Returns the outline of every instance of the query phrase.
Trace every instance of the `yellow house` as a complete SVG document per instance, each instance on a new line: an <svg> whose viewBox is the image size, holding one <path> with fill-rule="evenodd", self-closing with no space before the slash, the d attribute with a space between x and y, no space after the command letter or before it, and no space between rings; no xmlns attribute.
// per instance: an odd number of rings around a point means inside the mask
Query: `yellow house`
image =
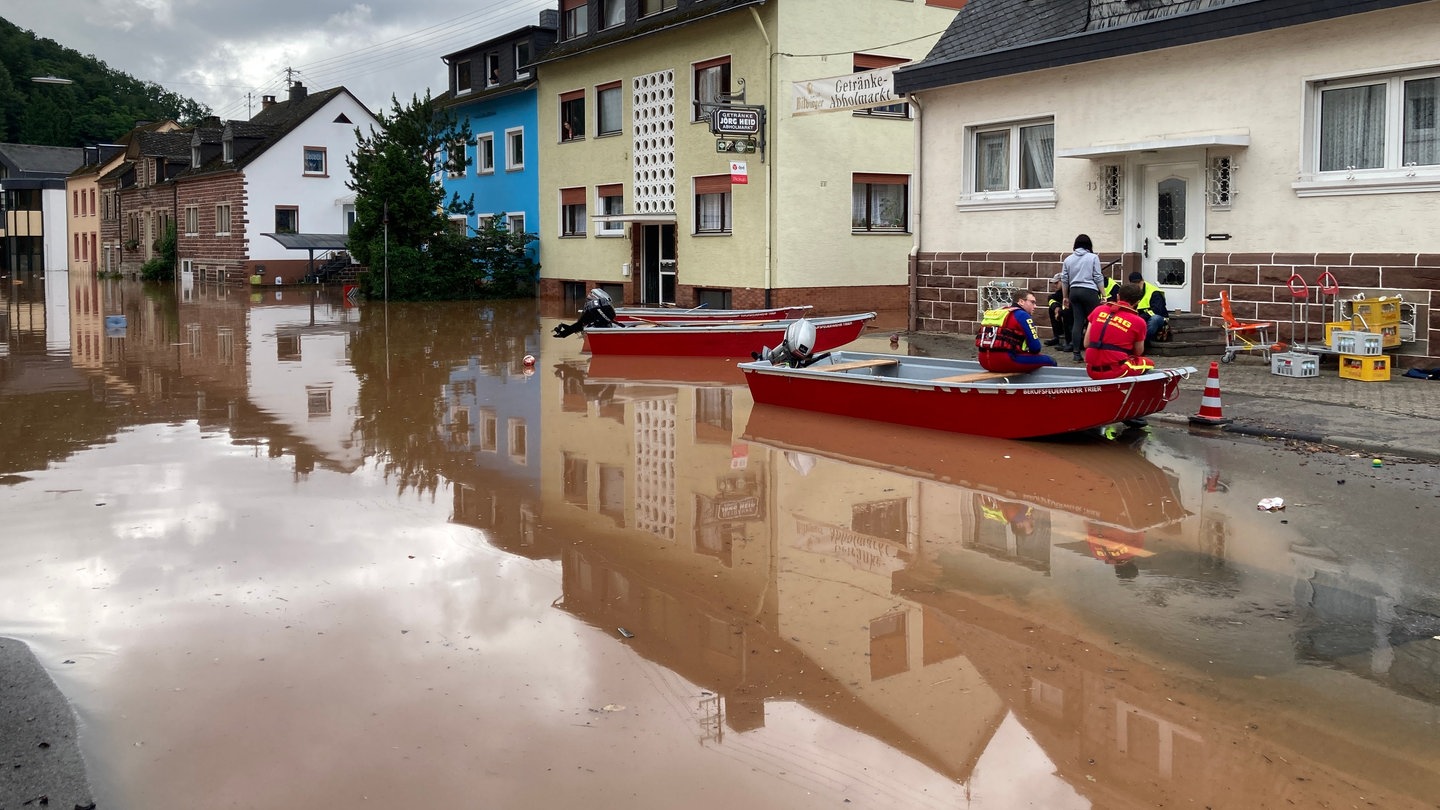
<svg viewBox="0 0 1440 810"><path fill-rule="evenodd" d="M958 1L857 0L840 5L822 0L641 0L561 0L560 41L538 61L539 92L541 295L574 303L595 285L627 304L722 308L811 303L817 311L906 310L914 133L913 109L886 91L893 66L923 57L953 18ZM880 85L865 95L875 105L816 112L827 90L873 82ZM844 81L859 72L865 81Z"/></svg>

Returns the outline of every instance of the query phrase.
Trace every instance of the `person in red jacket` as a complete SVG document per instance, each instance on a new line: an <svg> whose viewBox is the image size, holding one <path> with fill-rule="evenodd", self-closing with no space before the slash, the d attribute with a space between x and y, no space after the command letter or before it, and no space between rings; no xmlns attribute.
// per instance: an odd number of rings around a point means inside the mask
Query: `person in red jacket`
<svg viewBox="0 0 1440 810"><path fill-rule="evenodd" d="M1154 369L1154 363L1143 355L1147 331L1147 319L1134 308L1144 292L1140 284L1127 283L1120 286L1117 301L1099 306L1091 314L1086 335L1085 361L1089 378L1099 380L1112 379L1143 374Z"/></svg>
<svg viewBox="0 0 1440 810"><path fill-rule="evenodd" d="M1035 294L1027 290L1020 290L1014 295L1011 306L986 311L982 317L980 329L976 336L976 344L979 363L986 370L998 372L1027 372L1039 367L1056 365L1054 358L1042 352L1043 345L1037 333L1032 314L1037 304Z"/></svg>

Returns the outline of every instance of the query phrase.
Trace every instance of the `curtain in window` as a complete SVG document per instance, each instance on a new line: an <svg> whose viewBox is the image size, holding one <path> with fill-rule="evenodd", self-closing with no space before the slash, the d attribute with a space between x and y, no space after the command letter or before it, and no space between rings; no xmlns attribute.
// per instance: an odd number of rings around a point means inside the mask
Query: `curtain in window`
<svg viewBox="0 0 1440 810"><path fill-rule="evenodd" d="M1363 169L1384 167L1385 115L1385 85L1379 84L1323 91L1321 95L1320 171L1340 171L1352 168Z"/></svg>
<svg viewBox="0 0 1440 810"><path fill-rule="evenodd" d="M1408 165L1431 165L1440 164L1440 131L1437 127L1437 97L1440 93L1440 78L1430 78L1404 82L1404 111L1402 163Z"/></svg>
<svg viewBox="0 0 1440 810"><path fill-rule="evenodd" d="M624 22L624 9L625 5L624 0L606 0L603 11L603 21L602 25L607 28L618 25Z"/></svg>
<svg viewBox="0 0 1440 810"><path fill-rule="evenodd" d="M603 133L619 132L621 126L621 93L618 86L602 88L597 91L598 101L598 132Z"/></svg>
<svg viewBox="0 0 1440 810"><path fill-rule="evenodd" d="M697 231L704 232L719 232L725 230L728 220L727 211L730 198L729 194L710 193L697 195Z"/></svg>
<svg viewBox="0 0 1440 810"><path fill-rule="evenodd" d="M1054 182L1053 170L1054 164L1054 124L1046 124L1020 128L1021 154L1021 168L1020 189L1040 189L1053 188Z"/></svg>
<svg viewBox="0 0 1440 810"><path fill-rule="evenodd" d="M975 190L980 192L1006 189L1008 185L1008 131L979 133L976 136L976 155Z"/></svg>

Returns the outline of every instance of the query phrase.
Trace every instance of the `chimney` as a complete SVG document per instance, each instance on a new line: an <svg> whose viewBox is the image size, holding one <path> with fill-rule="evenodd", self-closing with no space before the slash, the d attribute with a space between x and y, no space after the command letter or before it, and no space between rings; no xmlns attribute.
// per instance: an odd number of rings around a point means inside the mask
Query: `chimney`
<svg viewBox="0 0 1440 810"><path fill-rule="evenodd" d="M201 120L200 125L202 128L221 129L221 123L218 116L210 115L212 116L207 116Z"/></svg>
<svg viewBox="0 0 1440 810"><path fill-rule="evenodd" d="M555 30L559 30L559 12L554 9L543 9L539 15L539 23L538 27L548 29Z"/></svg>
<svg viewBox="0 0 1440 810"><path fill-rule="evenodd" d="M273 95L262 95L262 110L267 109L276 103L276 97Z"/></svg>
<svg viewBox="0 0 1440 810"><path fill-rule="evenodd" d="M307 90L305 86L299 82L295 82L289 86L289 101L294 102L304 100L307 96Z"/></svg>

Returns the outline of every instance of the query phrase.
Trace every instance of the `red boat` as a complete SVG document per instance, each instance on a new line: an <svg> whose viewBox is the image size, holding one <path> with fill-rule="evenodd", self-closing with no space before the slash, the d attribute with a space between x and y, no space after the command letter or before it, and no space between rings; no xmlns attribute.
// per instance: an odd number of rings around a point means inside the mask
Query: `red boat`
<svg viewBox="0 0 1440 810"><path fill-rule="evenodd" d="M1046 367L1016 375L985 371L976 361L840 351L832 353L805 367L778 366L764 360L740 363L754 402L958 433L1005 438L1030 438L1073 432L1141 418L1160 411L1177 396L1180 381L1196 371L1192 367L1160 369L1139 376L1110 380L1091 380L1083 367Z"/></svg>
<svg viewBox="0 0 1440 810"><path fill-rule="evenodd" d="M867 323L876 317L875 311L856 314L818 318L708 324L643 324L622 328L585 328L584 333L588 348L593 355L632 355L751 358L752 354L781 344L790 325L800 320L808 321L815 329L814 351L823 352L856 340Z"/></svg>
<svg viewBox="0 0 1440 810"><path fill-rule="evenodd" d="M705 323L723 321L770 321L805 317L813 307L809 305L778 307L760 309L712 309L696 308L683 310L670 308L626 307L615 308L616 321L623 323Z"/></svg>

